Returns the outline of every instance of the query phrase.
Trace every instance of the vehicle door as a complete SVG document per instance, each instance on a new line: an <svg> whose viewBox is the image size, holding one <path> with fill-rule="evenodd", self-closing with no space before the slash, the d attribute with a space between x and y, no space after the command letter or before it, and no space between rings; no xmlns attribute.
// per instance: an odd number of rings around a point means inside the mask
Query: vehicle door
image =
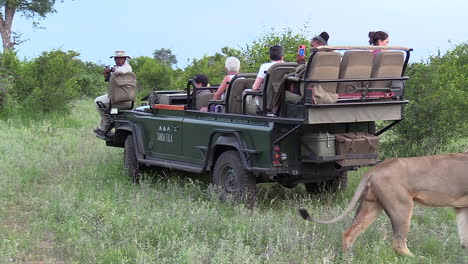
<svg viewBox="0 0 468 264"><path fill-rule="evenodd" d="M183 116L153 116L151 119L151 125L147 127L149 127L151 131L150 141L147 147L152 157L156 158L176 160L181 160L182 152L182 126Z"/></svg>

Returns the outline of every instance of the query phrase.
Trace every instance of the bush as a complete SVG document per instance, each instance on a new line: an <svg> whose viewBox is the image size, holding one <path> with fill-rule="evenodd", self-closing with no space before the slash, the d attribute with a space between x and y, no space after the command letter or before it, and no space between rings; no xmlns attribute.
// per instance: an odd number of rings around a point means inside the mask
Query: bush
<svg viewBox="0 0 468 264"><path fill-rule="evenodd" d="M243 67L243 72L258 72L260 65L266 62L270 61L269 52L269 47L276 44L281 45L284 50L284 60L288 62L295 62L296 58L298 45L305 45L310 47L309 43L310 41L303 35L294 33L290 28L286 28L281 32L277 32L272 29L271 31L266 33L257 40L256 40L251 44L242 49ZM310 48L309 49L308 55L310 55Z"/></svg>
<svg viewBox="0 0 468 264"><path fill-rule="evenodd" d="M461 44L444 54L430 57L428 61L410 64L406 74L411 78L406 87L405 96L410 102L405 109L405 120L393 129L393 139L383 145L385 151L395 153L401 156L414 156L439 153L454 141L468 137L468 94L467 90L468 84L468 44Z"/></svg>
<svg viewBox="0 0 468 264"><path fill-rule="evenodd" d="M78 81L84 72L83 69L83 63L78 59L79 53L72 51L65 52L60 50L55 50L42 53L39 57L32 61L24 63L21 71L21 75L11 95L25 108L45 113L56 111L63 111L68 109L68 103L78 97L81 88Z"/></svg>
<svg viewBox="0 0 468 264"><path fill-rule="evenodd" d="M185 80L192 78L198 74L203 74L207 75L209 79L209 83L212 85L220 84L220 83L226 74L225 67L225 59L229 56L221 53L216 53L210 56L206 55L199 59L193 59L191 63L186 67L184 71ZM242 72L243 66L241 62L241 70Z"/></svg>
<svg viewBox="0 0 468 264"><path fill-rule="evenodd" d="M18 73L20 69L21 63L14 52L5 52L0 55L0 108L4 109L7 102L7 98L9 94L9 92L13 89L15 80L18 78Z"/></svg>
<svg viewBox="0 0 468 264"><path fill-rule="evenodd" d="M91 97L95 97L102 94L106 93L108 85L104 80L103 74L102 74L104 67L103 65L99 65L91 62L87 62L82 65L84 70L83 74L77 77L78 86L80 87L78 93L80 96Z"/></svg>
<svg viewBox="0 0 468 264"><path fill-rule="evenodd" d="M133 71L136 75L139 88L139 95L144 96L148 95L150 91L154 89L161 90L165 90L176 89L175 85L173 81L174 70L168 65L163 64L162 62L158 61L153 58L142 56L143 57L138 57L131 60L130 61Z"/></svg>

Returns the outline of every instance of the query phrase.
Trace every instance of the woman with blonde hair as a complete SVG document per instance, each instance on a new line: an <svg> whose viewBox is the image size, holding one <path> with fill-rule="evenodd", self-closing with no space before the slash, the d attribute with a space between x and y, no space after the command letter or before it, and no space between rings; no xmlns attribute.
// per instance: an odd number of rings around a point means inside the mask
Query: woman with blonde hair
<svg viewBox="0 0 468 264"><path fill-rule="evenodd" d="M239 73L240 67L240 60L234 57L228 57L225 61L225 67L227 74L222 81L219 88L217 90L213 97L213 99L218 100L224 100L225 94L229 83L234 76Z"/></svg>

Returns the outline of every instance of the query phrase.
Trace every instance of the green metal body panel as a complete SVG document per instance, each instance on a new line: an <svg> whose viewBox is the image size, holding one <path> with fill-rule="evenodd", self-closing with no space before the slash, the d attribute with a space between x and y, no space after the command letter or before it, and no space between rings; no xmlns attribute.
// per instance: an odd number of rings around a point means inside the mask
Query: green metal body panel
<svg viewBox="0 0 468 264"><path fill-rule="evenodd" d="M268 168L272 166L271 159L271 140L274 122L254 122L232 118L207 116L199 113L188 112L185 117L183 123L183 130L191 133L183 137L183 154L187 161L199 164L204 164L205 157L200 149L202 147L207 147L210 133L216 129L229 129L239 131L241 136L245 143L248 149L257 150L262 151L251 160L253 167L259 167ZM213 139L213 143L216 143L221 134L216 134Z"/></svg>
<svg viewBox="0 0 468 264"><path fill-rule="evenodd" d="M303 167L307 165L302 159L301 146L305 143L301 141L301 136L306 133L325 133L368 132L368 122L331 124L307 124L298 120L289 123L277 118L265 118L245 117L237 115L215 114L197 111L167 110L152 110L147 112L127 111L122 112L125 122L129 121L141 131L141 138L136 139L140 141L145 159L157 159L172 162L178 162L191 165L195 168L202 168L209 158L211 163L217 159L216 152L212 152L212 156L208 157L207 151L210 147L213 151L218 147L234 148L240 151L246 150L252 153L248 158L249 165L253 168L261 168L273 175L301 174ZM277 166L273 166L274 146L279 146L282 153L288 157ZM233 134L217 133L218 130L238 132L240 139ZM333 160L328 164L334 164ZM117 121L117 131L119 126Z"/></svg>
<svg viewBox="0 0 468 264"><path fill-rule="evenodd" d="M249 161L252 167L268 168L272 168L272 142L275 137L281 136L280 131L289 131L294 125L277 124L273 119L269 122L265 121L247 120L231 117L208 115L202 112L163 110L155 110L154 114L142 113L131 111L125 112L125 119L130 121L141 130L144 153L147 157L157 158L194 164L200 166L204 164L206 157L206 149L208 146L210 134L217 129L224 129L238 131L247 149L258 151ZM224 146L237 145L238 143L232 135L214 134L211 148L220 145ZM288 147L296 145L292 136L281 144L285 146L285 151L289 148L290 156L295 157L296 148Z"/></svg>

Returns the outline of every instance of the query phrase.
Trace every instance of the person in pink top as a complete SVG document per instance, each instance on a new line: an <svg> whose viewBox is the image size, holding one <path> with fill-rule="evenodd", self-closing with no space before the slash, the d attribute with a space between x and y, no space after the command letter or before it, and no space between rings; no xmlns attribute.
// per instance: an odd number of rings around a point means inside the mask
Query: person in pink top
<svg viewBox="0 0 468 264"><path fill-rule="evenodd" d="M228 57L225 61L225 67L227 74L222 81L220 86L217 90L213 97L213 99L218 100L224 100L226 90L229 84L229 83L234 76L239 73L240 67L240 60L234 57Z"/></svg>
<svg viewBox="0 0 468 264"><path fill-rule="evenodd" d="M388 46L389 40L389 36L386 32L382 31L370 31L368 35L369 39L369 44L375 46ZM374 58L383 50L374 50L372 51Z"/></svg>

